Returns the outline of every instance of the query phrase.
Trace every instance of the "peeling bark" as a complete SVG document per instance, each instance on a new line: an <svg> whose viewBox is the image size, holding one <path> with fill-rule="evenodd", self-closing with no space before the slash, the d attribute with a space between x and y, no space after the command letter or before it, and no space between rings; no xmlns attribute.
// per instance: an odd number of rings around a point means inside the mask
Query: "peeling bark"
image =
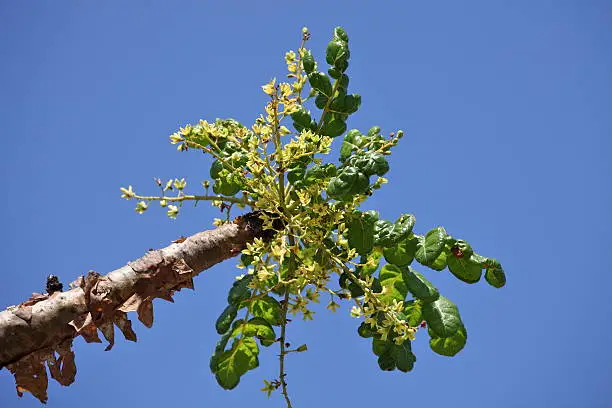
<svg viewBox="0 0 612 408"><path fill-rule="evenodd" d="M51 295L34 293L27 301L0 312L0 369L7 367L15 377L17 393L20 397L26 391L31 393L42 402L46 402L48 380L46 364L53 379L66 386L73 382L76 374L72 344L73 339L80 335L88 342L101 342L97 332L101 332L108 343L106 350L110 350L114 344L114 327L118 328L127 340L137 341L126 312L136 311L140 321L147 327L152 327L154 317L152 300L158 298L173 302L172 294L183 288L193 288L193 278L202 271L238 254L254 238L270 239L272 231L263 229L258 212L252 212L214 230L203 231L184 239L179 239L167 247L149 252L142 257L103 276L93 271L71 283L71 290L64 292L55 292Z"/></svg>

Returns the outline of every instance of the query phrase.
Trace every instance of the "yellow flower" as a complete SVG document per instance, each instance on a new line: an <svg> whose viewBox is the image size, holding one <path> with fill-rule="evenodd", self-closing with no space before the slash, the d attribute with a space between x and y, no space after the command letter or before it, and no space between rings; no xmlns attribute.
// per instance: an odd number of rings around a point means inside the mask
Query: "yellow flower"
<svg viewBox="0 0 612 408"><path fill-rule="evenodd" d="M307 309L304 309L303 312L303 320L313 320L313 318L314 312L311 311Z"/></svg>
<svg viewBox="0 0 612 408"><path fill-rule="evenodd" d="M276 78L274 78L267 84L263 86L262 85L263 92L271 96L275 94L275 90Z"/></svg>
<svg viewBox="0 0 612 408"><path fill-rule="evenodd" d="M292 94L293 91L291 85L287 83L281 83L280 86L280 92L282 97L285 98Z"/></svg>
<svg viewBox="0 0 612 408"><path fill-rule="evenodd" d="M287 63L288 64L291 62L295 61L296 58L296 54L292 49L285 54L285 60Z"/></svg>
<svg viewBox="0 0 612 408"><path fill-rule="evenodd" d="M185 140L184 139L182 135L180 133L176 132L170 136L171 145L172 144L176 144L181 142Z"/></svg>
<svg viewBox="0 0 612 408"><path fill-rule="evenodd" d="M147 209L148 208L148 204L146 202L142 201L140 201L139 203L138 201L135 211L140 214L144 213Z"/></svg>
<svg viewBox="0 0 612 408"><path fill-rule="evenodd" d="M318 301L320 294L310 288L306 290L306 297L311 301L317 303L319 303L319 299Z"/></svg>
<svg viewBox="0 0 612 408"><path fill-rule="evenodd" d="M388 327L382 327L378 329L377 332L378 333L381 335L380 340L385 341L386 341L388 337L389 329Z"/></svg>
<svg viewBox="0 0 612 408"><path fill-rule="evenodd" d="M192 130L193 129L191 125L188 125L183 128L180 128L180 133L185 136L189 136L191 134Z"/></svg>
<svg viewBox="0 0 612 408"><path fill-rule="evenodd" d="M283 136L291 133L291 132L287 127L283 126L281 126L279 130L280 135Z"/></svg>
<svg viewBox="0 0 612 408"><path fill-rule="evenodd" d="M175 219L177 216L179 212L178 206L170 205L169 204L167 214L169 218Z"/></svg>
<svg viewBox="0 0 612 408"><path fill-rule="evenodd" d="M284 105L284 109L283 114L286 115L290 115L300 109L300 105L293 103L295 104L288 104Z"/></svg>
<svg viewBox="0 0 612 408"><path fill-rule="evenodd" d="M124 198L129 199L135 196L135 194L133 190L131 184L127 189L122 187L120 189L123 194L122 194L121 198Z"/></svg>
<svg viewBox="0 0 612 408"><path fill-rule="evenodd" d="M331 311L334 312L340 307L340 305L332 300L327 306L326 308Z"/></svg>

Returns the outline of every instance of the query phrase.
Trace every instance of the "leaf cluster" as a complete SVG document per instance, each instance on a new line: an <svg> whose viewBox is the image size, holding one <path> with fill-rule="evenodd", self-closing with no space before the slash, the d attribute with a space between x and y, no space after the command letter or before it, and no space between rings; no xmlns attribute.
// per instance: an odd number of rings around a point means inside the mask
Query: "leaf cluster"
<svg viewBox="0 0 612 408"><path fill-rule="evenodd" d="M497 260L477 254L466 241L452 236L441 226L421 235L414 231L416 220L414 215L405 212L393 222L380 218L378 211L360 211L361 205L388 181L383 177L391 170L388 157L403 136L402 130L385 135L377 125L364 132L357 129L347 130L347 120L361 108L361 95L349 92L348 70L350 59L349 38L344 29L337 27L325 51L326 71L321 68L312 52L304 46L310 35L304 30L300 49L285 53L288 82L271 81L261 87L269 99L262 113L249 128L232 119L219 119L182 128L169 138L179 151L196 150L212 156L209 172L211 181L203 181L204 194L185 194L185 180L179 182L176 196L139 196L130 187L122 190L125 198L141 200L136 210L144 212L152 200L164 206L169 202L208 201L228 214L233 205L261 210L265 228L270 230L272 239L248 244L238 266L247 272L230 288L227 305L216 322L216 330L221 336L210 362L211 370L222 387L232 389L239 383L241 376L259 365L259 346L279 345L280 377L266 382L265 393L280 388L288 402L283 360L289 353L306 351L306 345L290 351L285 336L289 314L309 320L315 316L309 305L320 301L321 296L329 296L328 310L336 311L339 300L353 300L352 316L365 318L358 329L358 335L372 340L372 350L382 370L411 371L416 361L411 345L420 329L427 327L431 349L440 355L453 356L466 345L467 333L456 305L444 296L417 266L436 271L447 270L464 283L477 283L483 274L490 285L499 288L505 285L505 272ZM336 138L341 142L338 160L330 160L331 145ZM226 221L215 220L216 226Z"/></svg>

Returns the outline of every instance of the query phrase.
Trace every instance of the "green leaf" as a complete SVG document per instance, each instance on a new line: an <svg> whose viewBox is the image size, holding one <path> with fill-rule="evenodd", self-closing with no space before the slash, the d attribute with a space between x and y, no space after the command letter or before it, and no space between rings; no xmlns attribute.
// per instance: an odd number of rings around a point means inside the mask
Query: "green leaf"
<svg viewBox="0 0 612 408"><path fill-rule="evenodd" d="M463 240L456 240L454 244L451 247L451 253L458 257L459 258L463 257L470 258L473 253L472 246L471 248L470 244Z"/></svg>
<svg viewBox="0 0 612 408"><path fill-rule="evenodd" d="M350 282L348 285L348 289L350 292L352 298L357 298L364 295L365 293L361 287L353 280L349 277Z"/></svg>
<svg viewBox="0 0 612 408"><path fill-rule="evenodd" d="M357 194L363 194L369 186L369 178L364 174L357 170L356 168L348 166L349 167L343 167L339 170L337 175L331 178L327 190L329 197L340 201L352 199L353 196Z"/></svg>
<svg viewBox="0 0 612 408"><path fill-rule="evenodd" d="M231 180L225 179L220 179L215 181L213 185L213 190L215 194L227 196L232 196L237 193L241 190L241 185L236 183Z"/></svg>
<svg viewBox="0 0 612 408"><path fill-rule="evenodd" d="M383 287L384 296L381 297L389 300L394 299L400 301L404 301L408 292L408 289L402 277L402 270L396 266L391 264L387 264L382 267L379 276L380 282Z"/></svg>
<svg viewBox="0 0 612 408"><path fill-rule="evenodd" d="M320 94L319 93L315 99L315 106L320 109L324 109L329 99L326 95Z"/></svg>
<svg viewBox="0 0 612 408"><path fill-rule="evenodd" d="M332 86L329 77L325 73L321 72L314 72L308 75L309 82L312 88L316 90L316 91L329 97L333 96L332 95ZM293 119L293 113L292 116Z"/></svg>
<svg viewBox="0 0 612 408"><path fill-rule="evenodd" d="M446 230L440 226L429 231L424 238L420 239L415 256L416 260L420 263L426 266L433 264L440 255L444 249L444 240L447 235Z"/></svg>
<svg viewBox="0 0 612 408"><path fill-rule="evenodd" d="M341 40L344 42L348 43L349 39L349 38L346 32L342 27L339 26L334 29L334 38L337 39Z"/></svg>
<svg viewBox="0 0 612 408"><path fill-rule="evenodd" d="M260 317L255 317L246 322L241 325L237 326L232 333L232 337L236 337L242 334L247 337L256 337L260 340L262 345L267 347L271 345L275 342L276 336L274 330L268 321Z"/></svg>
<svg viewBox="0 0 612 408"><path fill-rule="evenodd" d="M380 134L381 130L382 129L378 126L372 126L367 133L367 136L371 136L369 137L375 136L379 134Z"/></svg>
<svg viewBox="0 0 612 408"><path fill-rule="evenodd" d="M350 53L347 42L341 40L335 39L328 43L326 51L326 62L331 65L340 72L344 72L348 66L348 60L350 57Z"/></svg>
<svg viewBox="0 0 612 408"><path fill-rule="evenodd" d="M362 266L356 269L360 277L372 275L377 269L379 265L380 260L383 256L381 252L377 251L373 251L368 254L367 257L362 255L360 262L362 264L372 264L370 265Z"/></svg>
<svg viewBox="0 0 612 408"><path fill-rule="evenodd" d="M210 171L209 173L211 178L213 179L217 179L221 176L219 174L224 168L223 164L218 160L214 160L211 165Z"/></svg>
<svg viewBox="0 0 612 408"><path fill-rule="evenodd" d="M304 178L306 172L306 168L304 167L298 166L300 167L295 167L288 170L287 173L287 180L291 183L298 186L302 186L302 182Z"/></svg>
<svg viewBox="0 0 612 408"><path fill-rule="evenodd" d="M328 69L328 73L331 78L338 79L343 75L340 71L333 67L332 67Z"/></svg>
<svg viewBox="0 0 612 408"><path fill-rule="evenodd" d="M394 224L385 220L380 220L375 223L375 245L383 247L393 247L409 236L415 223L415 217L410 214L402 214L396 221Z"/></svg>
<svg viewBox="0 0 612 408"><path fill-rule="evenodd" d="M343 289L348 289L350 282L348 273L344 272L339 276L339 286Z"/></svg>
<svg viewBox="0 0 612 408"><path fill-rule="evenodd" d="M463 349L466 343L467 339L467 330L463 327L456 332L451 336L444 338L438 337L429 329L430 339L430 346L433 351L441 355L448 356L453 356Z"/></svg>
<svg viewBox="0 0 612 408"><path fill-rule="evenodd" d="M412 370L416 361L416 357L413 353L411 349L411 342L407 340L400 345L394 345L393 350L393 355L395 362L395 364L400 371L404 372L408 372Z"/></svg>
<svg viewBox="0 0 612 408"><path fill-rule="evenodd" d="M252 255L248 255L243 253L242 255L241 253L241 261L240 261L244 266L248 266L251 265L254 260L254 256Z"/></svg>
<svg viewBox="0 0 612 408"><path fill-rule="evenodd" d="M412 353L410 341L406 341L400 345L395 344L389 340L385 341L374 339L373 342L373 350L374 354L379 356L378 363L381 370L388 371L392 371L397 367L400 371L407 372L411 371L416 361L416 356Z"/></svg>
<svg viewBox="0 0 612 408"><path fill-rule="evenodd" d="M302 60L303 67L306 74L310 74L315 71L316 65L316 64L313 56L311 52L309 50L304 53Z"/></svg>
<svg viewBox="0 0 612 408"><path fill-rule="evenodd" d="M247 371L258 367L259 363L258 359L259 349L254 339L248 337L240 339L234 341L231 349L224 352L219 357L217 361L216 379L220 386L226 389L233 389L238 385L241 376L245 374Z"/></svg>
<svg viewBox="0 0 612 408"><path fill-rule="evenodd" d="M445 251L442 251L440 254L432 264L428 265L428 267L437 271L441 271L445 269L447 265L447 255Z"/></svg>
<svg viewBox="0 0 612 408"><path fill-rule="evenodd" d="M472 284L477 282L480 280L482 273L482 267L477 263L472 261L467 257L463 257L459 258L452 254L447 257L448 267L452 274L459 279L464 282Z"/></svg>
<svg viewBox="0 0 612 408"><path fill-rule="evenodd" d="M488 259L486 266L485 280L492 286L496 288L500 288L504 286L506 282L506 278L505 273L501 265L497 260L493 259Z"/></svg>
<svg viewBox="0 0 612 408"><path fill-rule="evenodd" d="M332 137L336 137L342 135L345 131L347 127L345 121L339 118L334 116L328 115L331 119L329 121L325 121L320 131L320 134Z"/></svg>
<svg viewBox="0 0 612 408"><path fill-rule="evenodd" d="M210 135L202 126L198 124L198 125L192 127L192 129L187 139L192 141L202 146L208 146L210 143Z"/></svg>
<svg viewBox="0 0 612 408"><path fill-rule="evenodd" d="M331 163L325 164L316 164L309 168L306 172L304 176L304 185L308 186L313 184L318 181L326 180L336 175L337 169L335 165Z"/></svg>
<svg viewBox="0 0 612 408"><path fill-rule="evenodd" d="M348 164L354 166L368 176L377 175L382 176L387 173L389 169L389 165L385 157L381 153L369 151L362 154L354 155L349 159Z"/></svg>
<svg viewBox="0 0 612 408"><path fill-rule="evenodd" d="M216 373L218 366L218 362L220 357L223 353L228 342L231 336L230 332L226 333L228 334L223 335L216 345L213 355L211 356L209 366L212 373Z"/></svg>
<svg viewBox="0 0 612 408"><path fill-rule="evenodd" d="M422 308L423 316L429 327L436 336L444 338L451 337L458 331L464 327L462 322L456 305L444 296L440 296L435 302L425 303Z"/></svg>
<svg viewBox="0 0 612 408"><path fill-rule="evenodd" d="M293 124L297 131L300 131L304 129L309 129L312 123L312 119L309 111L302 107L301 107L290 115L293 121Z"/></svg>
<svg viewBox="0 0 612 408"><path fill-rule="evenodd" d="M379 356L378 360L378 364L381 370L386 371L393 371L396 367L396 362L393 355L392 351L388 351Z"/></svg>
<svg viewBox="0 0 612 408"><path fill-rule="evenodd" d="M241 302L247 299L251 296L251 292L248 286L255 275L244 275L241 279L234 282L229 292L227 301L230 305L239 306Z"/></svg>
<svg viewBox="0 0 612 408"><path fill-rule="evenodd" d="M361 96L357 94L352 94L350 95L339 95L333 99L330 105L331 110L347 114L351 114L357 111L361 104Z"/></svg>
<svg viewBox="0 0 612 408"><path fill-rule="evenodd" d="M372 350L375 355L380 356L391 349L392 345L392 343L387 340L382 340L374 338L372 342Z"/></svg>
<svg viewBox="0 0 612 408"><path fill-rule="evenodd" d="M404 318L409 326L414 327L418 326L423 320L422 313L422 303L414 300L406 301L404 303L403 315L406 317Z"/></svg>
<svg viewBox="0 0 612 408"><path fill-rule="evenodd" d="M378 278L374 278L371 289L375 293L381 293L383 289L382 284L381 286L380 279Z"/></svg>
<svg viewBox="0 0 612 408"><path fill-rule="evenodd" d="M348 158L349 158L352 152L360 148L365 144L365 140L362 134L357 129L353 129L348 131L344 137L343 142L340 153L340 161L343 162Z"/></svg>
<svg viewBox="0 0 612 408"><path fill-rule="evenodd" d="M228 305L217 319L215 326L218 334L222 334L226 333L229 329L234 319L237 317L238 307L234 305Z"/></svg>
<svg viewBox="0 0 612 408"><path fill-rule="evenodd" d="M395 265L400 266L407 266L412 262L417 248L418 240L415 236L409 236L409 237L399 242L396 246L384 248L384 256L386 261Z"/></svg>
<svg viewBox="0 0 612 408"><path fill-rule="evenodd" d="M431 302L437 300L439 297L439 292L437 288L421 274L409 267L404 269L403 274L403 278L409 291L415 298L425 302Z"/></svg>
<svg viewBox="0 0 612 408"><path fill-rule="evenodd" d="M374 225L379 215L374 211L368 211L364 213L359 212L348 224L348 231L347 233L348 243L350 247L356 249L359 254L366 255L372 251L374 244Z"/></svg>
<svg viewBox="0 0 612 408"><path fill-rule="evenodd" d="M340 93L346 95L348 88L349 83L349 79L348 75L344 74L342 74L337 78L338 80L338 85L337 83L338 90ZM354 97L359 97L359 105L361 101L361 96L357 94L353 94Z"/></svg>
<svg viewBox="0 0 612 408"><path fill-rule="evenodd" d="M392 233L393 228L394 224L387 220L378 220L375 224L375 245L383 247L393 247L396 243L390 238Z"/></svg>
<svg viewBox="0 0 612 408"><path fill-rule="evenodd" d="M359 336L360 336L364 338L370 338L375 336L376 332L368 323L362 322L357 331L358 331Z"/></svg>
<svg viewBox="0 0 612 408"><path fill-rule="evenodd" d="M282 315L280 303L277 300L270 296L264 296L266 297L259 298L252 301L249 306L249 311L253 316L262 318L266 320L269 324L277 326L281 324L282 320Z"/></svg>
<svg viewBox="0 0 612 408"><path fill-rule="evenodd" d="M473 263L477 264L483 268L486 268L490 259L480 255L474 252L470 258Z"/></svg>

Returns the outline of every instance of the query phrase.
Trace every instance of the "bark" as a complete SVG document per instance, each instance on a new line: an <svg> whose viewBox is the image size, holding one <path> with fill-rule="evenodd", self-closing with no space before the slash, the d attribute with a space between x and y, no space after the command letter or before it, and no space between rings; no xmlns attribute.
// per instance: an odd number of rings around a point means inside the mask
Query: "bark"
<svg viewBox="0 0 612 408"><path fill-rule="evenodd" d="M263 231L258 211L237 218L233 223L226 224L214 230L203 231L187 238L182 238L162 249L150 251L142 257L105 275L91 271L70 284L71 290L50 294L34 294L27 301L0 312L0 369L6 367L15 375L17 393L21 397L24 391L30 392L42 402L46 402L48 379L45 363L51 376L64 386L74 382L76 371L72 349L72 340L80 335L88 342L100 342L98 330L108 342L107 351L113 347L115 325L127 340L137 341L126 312L136 311L140 321L149 328L153 323L153 299L160 298L172 302L173 293L183 288L193 288L193 278L202 271L239 253L248 243L257 237L269 239L271 230Z"/></svg>

